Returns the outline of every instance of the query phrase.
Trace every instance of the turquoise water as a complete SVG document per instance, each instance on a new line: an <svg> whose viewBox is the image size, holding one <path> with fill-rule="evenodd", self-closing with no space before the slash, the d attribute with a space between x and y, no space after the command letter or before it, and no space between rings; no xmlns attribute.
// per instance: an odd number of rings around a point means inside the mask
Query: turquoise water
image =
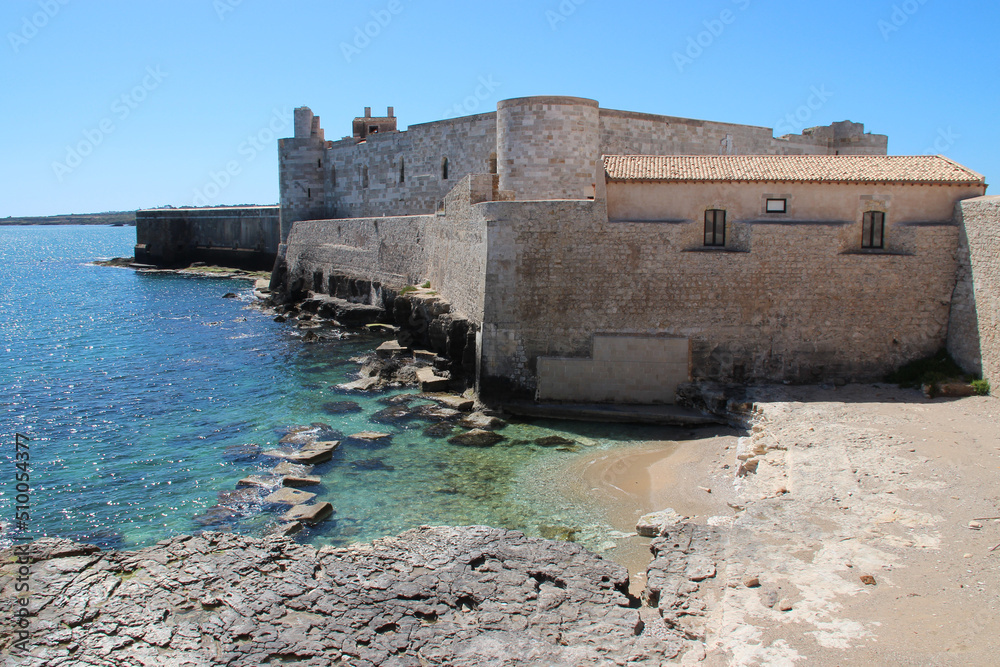
<svg viewBox="0 0 1000 667"><path fill-rule="evenodd" d="M0 516L8 541L13 533L15 486L14 433L30 436L31 512L26 534L64 536L114 548L148 545L167 536L209 528L260 534L276 525L278 514L253 502L234 505L229 494L240 479L275 464L256 452L273 446L293 427L320 423L331 438L371 429L392 434L389 444L379 448L346 441L332 461L315 468L324 484L306 490L334 504L334 518L297 539L324 544L341 544L395 533L423 524L492 524L538 533L547 525L572 525L596 548L610 529L597 509L561 497L536 481L588 451L665 437L663 431L550 423L516 423L501 431L509 441L490 449L462 448L424 432L431 422L374 423L371 419L396 392L373 395L340 395L333 386L353 378L358 366L349 359L373 350L384 338L345 332L338 339L308 345L289 324L278 324L254 308L249 282L136 272L90 265L93 259L131 255L135 228L87 227L0 227L2 350L0 460ZM574 452L540 447L522 441L560 432L582 444ZM340 401L356 401L358 412L338 413ZM239 511L235 514L212 509L221 501ZM220 298L232 290L238 299Z"/></svg>

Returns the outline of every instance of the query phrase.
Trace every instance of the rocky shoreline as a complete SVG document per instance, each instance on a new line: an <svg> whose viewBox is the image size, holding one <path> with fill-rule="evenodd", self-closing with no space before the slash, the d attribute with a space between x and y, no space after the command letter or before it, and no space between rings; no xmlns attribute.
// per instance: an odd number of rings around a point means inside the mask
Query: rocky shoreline
<svg viewBox="0 0 1000 667"><path fill-rule="evenodd" d="M14 652L14 586L19 566L12 550L0 552L3 631L0 648L20 665L210 665L253 666L285 664L419 667L423 665L655 665L700 645L696 634L673 621L689 586L671 586L668 581L705 579L705 565L692 574L682 549L672 548L673 560L659 550L657 598L661 604L672 594L668 622L628 593L628 571L571 543L524 537L522 533L486 527L420 527L397 536L342 548L315 549L281 537L258 539L225 533L179 536L133 552L99 551L96 547L48 538L28 546L32 569L31 622L27 655Z"/></svg>

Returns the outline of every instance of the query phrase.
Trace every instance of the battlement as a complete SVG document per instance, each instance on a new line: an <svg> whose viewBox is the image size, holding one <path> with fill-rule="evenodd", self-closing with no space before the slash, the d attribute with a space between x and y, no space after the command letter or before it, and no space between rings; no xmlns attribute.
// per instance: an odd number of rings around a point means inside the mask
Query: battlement
<svg viewBox="0 0 1000 667"><path fill-rule="evenodd" d="M352 125L353 129L353 139L356 141L363 141L370 135L387 132L397 132L397 120L394 115L394 107L388 107L386 116L380 117L373 116L371 112L371 107L365 107L365 112L364 116L355 118Z"/></svg>

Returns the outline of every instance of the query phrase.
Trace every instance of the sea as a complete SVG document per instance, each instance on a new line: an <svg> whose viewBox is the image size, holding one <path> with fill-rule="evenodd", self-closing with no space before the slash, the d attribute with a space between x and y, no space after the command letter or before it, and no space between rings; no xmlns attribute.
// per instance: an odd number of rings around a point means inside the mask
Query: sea
<svg viewBox="0 0 1000 667"><path fill-rule="evenodd" d="M578 457L664 438L653 427L600 425L553 421L513 421L500 432L506 441L485 449L448 444L448 427L421 419L389 419L378 415L412 387L371 394L342 392L336 386L356 378L360 359L388 338L383 331L332 331L329 340L308 343L291 324L276 322L258 306L249 281L144 272L94 265L95 260L132 255L134 227L76 226L0 226L0 307L2 366L0 373L0 543L51 536L68 538L114 549L143 547L175 535L215 529L262 536L279 525L282 509L235 490L240 479L263 473L277 462L261 454L300 427L319 429L324 438L339 438L363 431L387 432L391 437L377 445L345 440L331 461L314 468L323 483L305 490L335 507L331 519L294 537L315 545L343 545L395 534L422 525L489 525L521 530L530 535L571 538L598 552L612 547L618 537L603 508L557 483ZM535 441L555 434L573 442L560 447L538 446Z"/></svg>

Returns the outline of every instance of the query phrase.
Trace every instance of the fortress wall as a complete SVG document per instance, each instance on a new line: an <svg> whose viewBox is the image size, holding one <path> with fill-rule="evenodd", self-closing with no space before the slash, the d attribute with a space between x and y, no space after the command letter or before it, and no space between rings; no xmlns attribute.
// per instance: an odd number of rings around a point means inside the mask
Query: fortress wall
<svg viewBox="0 0 1000 667"><path fill-rule="evenodd" d="M800 135L793 134L778 138L774 137L772 128L691 119L625 111L600 109L600 153L605 154L663 155L708 155L727 154L730 143L734 154L770 154L774 155L837 154L886 155L888 138L883 135L863 134L863 125L846 122L811 129Z"/></svg>
<svg viewBox="0 0 1000 667"><path fill-rule="evenodd" d="M689 240L700 235L704 222L657 223L609 222L599 202L482 203L489 231L482 351L482 380L484 388L501 387L508 376L519 389L536 390L538 357L588 357L596 332L686 338L691 341L691 367L693 379L813 382L834 379L875 380L902 363L934 353L945 343L949 300L953 288L958 227L950 225L912 227L912 254L841 254L840 226L816 224L782 225L746 224L732 233L745 241L745 251L691 249Z"/></svg>
<svg viewBox="0 0 1000 667"><path fill-rule="evenodd" d="M136 239L135 256L137 262L168 266L184 265L197 261L243 268L270 269L274 262L279 242L279 206L264 207L236 207L161 209L141 210L136 212Z"/></svg>
<svg viewBox="0 0 1000 667"><path fill-rule="evenodd" d="M1000 386L1000 249L996 242L996 231L1000 226L1000 196L985 196L959 202L956 207L956 216L961 226L961 240L959 251L958 279L953 298L948 336L948 349L957 362L969 372L979 373L990 382L994 394Z"/></svg>
<svg viewBox="0 0 1000 667"><path fill-rule="evenodd" d="M435 212L442 199L462 178L471 173L484 174L490 171L490 158L496 155L496 113L487 113L450 120L411 126L404 132L390 132L371 135L362 144L350 139L333 142L325 152L322 177L326 196L326 216L338 218L422 214ZM447 158L448 178L444 178L443 163ZM365 169L367 169L367 187L365 187Z"/></svg>
<svg viewBox="0 0 1000 667"><path fill-rule="evenodd" d="M485 224L473 214L473 200L487 198L492 191L492 177L479 176L464 178L447 198L444 211L429 215L297 221L290 233L284 258L288 285L298 280L303 289L321 292L327 290L330 277L339 275L368 280L396 289L429 281L456 312L477 323L482 321L485 263Z"/></svg>
<svg viewBox="0 0 1000 667"><path fill-rule="evenodd" d="M692 155L718 155L728 135L732 137L733 147L738 154L769 153L773 134L769 128L706 121L614 110L600 109L600 153L614 155L665 155L669 154Z"/></svg>

